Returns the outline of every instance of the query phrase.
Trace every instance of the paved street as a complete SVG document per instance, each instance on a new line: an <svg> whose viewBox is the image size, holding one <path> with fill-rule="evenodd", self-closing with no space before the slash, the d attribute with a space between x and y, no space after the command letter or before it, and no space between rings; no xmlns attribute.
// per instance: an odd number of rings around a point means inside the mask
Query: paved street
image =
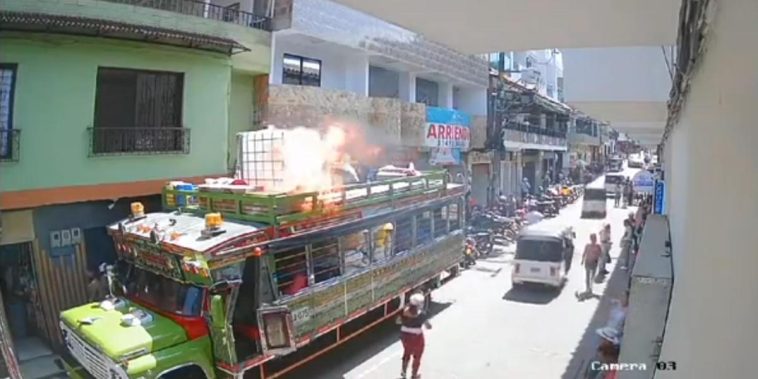
<svg viewBox="0 0 758 379"><path fill-rule="evenodd" d="M620 296L627 278L625 272L615 269L615 258L609 268L612 273L605 283L595 286L595 293L604 293L607 286L613 287L600 299L595 298L581 302L575 297L574 292L584 290L583 271L580 265L581 252L591 232L598 232L603 220L580 220L581 202L565 207L559 217L542 221L551 224L573 225L577 233L576 252L567 284L560 293L537 288L511 290L510 274L513 246L505 248L498 256L482 261L433 293L433 329L426 332L427 345L422 365L422 376L429 379L552 378L577 379L583 363L590 357L596 340L593 332L606 321L609 296ZM290 379L393 379L399 376L402 350L396 326L389 323L348 343L292 374ZM625 210L613 208L613 201L609 200L607 221L611 222L614 245L610 255L618 257L618 242L623 232L622 220L633 208ZM627 170L623 173L631 177L637 170Z"/></svg>

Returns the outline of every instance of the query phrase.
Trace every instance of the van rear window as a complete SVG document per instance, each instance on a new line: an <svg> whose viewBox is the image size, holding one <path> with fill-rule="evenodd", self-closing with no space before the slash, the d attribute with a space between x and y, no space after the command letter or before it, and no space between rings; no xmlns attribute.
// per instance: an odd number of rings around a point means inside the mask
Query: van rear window
<svg viewBox="0 0 758 379"><path fill-rule="evenodd" d="M518 241L515 258L519 260L524 260L546 262L553 262L560 261L563 257L563 245L561 241L547 240L535 240L523 239Z"/></svg>

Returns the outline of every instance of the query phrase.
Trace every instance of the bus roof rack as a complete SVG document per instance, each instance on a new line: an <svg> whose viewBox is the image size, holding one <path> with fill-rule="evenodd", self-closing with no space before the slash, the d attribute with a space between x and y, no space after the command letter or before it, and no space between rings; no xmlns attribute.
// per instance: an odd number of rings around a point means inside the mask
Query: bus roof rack
<svg viewBox="0 0 758 379"><path fill-rule="evenodd" d="M225 218L261 223L276 226L303 221L313 217L329 216L364 207L376 206L419 195L444 195L448 188L448 176L446 170L421 172L420 175L338 187L325 191L317 191L297 193L264 193L252 186L226 185L206 185L192 186L190 190L183 186L167 186L162 193L163 207L168 210L174 210L202 214L213 212L221 213Z"/></svg>

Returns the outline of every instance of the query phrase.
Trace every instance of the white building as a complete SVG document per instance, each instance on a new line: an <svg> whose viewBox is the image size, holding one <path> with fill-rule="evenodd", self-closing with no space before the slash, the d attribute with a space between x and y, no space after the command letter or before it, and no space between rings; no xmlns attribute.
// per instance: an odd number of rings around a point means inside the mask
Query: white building
<svg viewBox="0 0 758 379"><path fill-rule="evenodd" d="M495 69L500 68L512 78L527 87L538 91L541 95L546 96L558 101L563 101L563 54L557 49L545 49L541 50L530 50L524 51L487 54L491 67ZM503 62L503 67L498 67L501 58Z"/></svg>

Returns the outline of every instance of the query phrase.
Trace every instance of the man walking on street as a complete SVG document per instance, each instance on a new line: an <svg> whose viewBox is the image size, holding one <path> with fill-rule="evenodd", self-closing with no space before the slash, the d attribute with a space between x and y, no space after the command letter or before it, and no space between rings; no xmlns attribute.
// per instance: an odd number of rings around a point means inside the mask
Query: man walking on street
<svg viewBox="0 0 758 379"><path fill-rule="evenodd" d="M615 185L614 196L614 207L617 208L620 206L621 196L622 198L622 183L619 183Z"/></svg>
<svg viewBox="0 0 758 379"><path fill-rule="evenodd" d="M593 232L590 236L590 242L585 246L581 262L585 269L585 274L586 294L592 294L592 283L596 274L599 260L602 253L601 247L597 242L597 235Z"/></svg>
<svg viewBox="0 0 758 379"><path fill-rule="evenodd" d="M401 378L406 378L407 368L412 357L413 359L411 379L420 379L419 375L420 361L424 351L425 343L423 332L423 326L427 329L431 329L431 325L427 319L428 317L424 309L425 296L421 293L414 293L410 298L409 305L404 308L400 316L398 316L397 323L401 325L401 340L404 351L402 358L402 365Z"/></svg>

